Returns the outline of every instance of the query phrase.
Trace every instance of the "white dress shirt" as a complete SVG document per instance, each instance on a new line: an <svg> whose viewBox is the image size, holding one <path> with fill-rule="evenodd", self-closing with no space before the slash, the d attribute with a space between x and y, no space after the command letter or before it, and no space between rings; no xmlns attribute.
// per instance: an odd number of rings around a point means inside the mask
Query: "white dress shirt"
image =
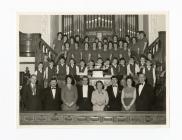
<svg viewBox="0 0 182 140"><path fill-rule="evenodd" d="M55 89L53 88L54 89L51 88L53 99L55 99L56 89L55 87Z"/></svg>
<svg viewBox="0 0 182 140"><path fill-rule="evenodd" d="M118 88L117 86L113 86L113 90L115 98L117 96Z"/></svg>
<svg viewBox="0 0 182 140"><path fill-rule="evenodd" d="M145 81L144 83L139 85L139 97L141 93L145 84Z"/></svg>
<svg viewBox="0 0 182 140"><path fill-rule="evenodd" d="M128 75L132 74L130 67L130 62L127 66L127 75ZM139 66L137 65L139 64L134 64L135 66L135 73L132 73L134 74L139 72L140 70Z"/></svg>
<svg viewBox="0 0 182 140"><path fill-rule="evenodd" d="M87 98L88 96L88 85L83 85L82 89L83 91L83 98Z"/></svg>
<svg viewBox="0 0 182 140"><path fill-rule="evenodd" d="M78 65L77 67L76 65L76 74L81 76L86 75L88 75L88 68L86 66L84 72L80 72L79 69Z"/></svg>
<svg viewBox="0 0 182 140"><path fill-rule="evenodd" d="M35 85L31 83L32 90L32 94L33 96L36 95L36 89Z"/></svg>

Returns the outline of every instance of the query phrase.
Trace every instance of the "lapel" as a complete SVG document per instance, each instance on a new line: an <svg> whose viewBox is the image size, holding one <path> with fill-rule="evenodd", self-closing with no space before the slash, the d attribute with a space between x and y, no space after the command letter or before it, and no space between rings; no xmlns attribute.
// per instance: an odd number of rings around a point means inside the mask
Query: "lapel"
<svg viewBox="0 0 182 140"><path fill-rule="evenodd" d="M140 97L144 95L145 92L144 91L146 87L146 82L141 92Z"/></svg>
<svg viewBox="0 0 182 140"><path fill-rule="evenodd" d="M50 88L50 92L49 92L52 99L55 99L57 95L57 87L56 89L55 98L53 98L53 95L51 87Z"/></svg>
<svg viewBox="0 0 182 140"><path fill-rule="evenodd" d="M31 95L33 96L33 91L31 84L29 84L29 90ZM37 86L35 84L35 95L34 96L37 95Z"/></svg>
<svg viewBox="0 0 182 140"><path fill-rule="evenodd" d="M118 86L117 88L117 92L116 96L115 96L113 88L113 86L111 86L112 88L112 93L114 98L117 98L119 90Z"/></svg>
<svg viewBox="0 0 182 140"><path fill-rule="evenodd" d="M136 87L136 92L138 98L139 96L139 83Z"/></svg>
<svg viewBox="0 0 182 140"><path fill-rule="evenodd" d="M92 87L88 85L88 98L91 98L92 92Z"/></svg>
<svg viewBox="0 0 182 140"><path fill-rule="evenodd" d="M34 95L33 94L32 88L30 83L29 86L28 85L30 95Z"/></svg>
<svg viewBox="0 0 182 140"><path fill-rule="evenodd" d="M81 96L83 99L83 85L82 85L80 90L81 90L80 94L81 92Z"/></svg>

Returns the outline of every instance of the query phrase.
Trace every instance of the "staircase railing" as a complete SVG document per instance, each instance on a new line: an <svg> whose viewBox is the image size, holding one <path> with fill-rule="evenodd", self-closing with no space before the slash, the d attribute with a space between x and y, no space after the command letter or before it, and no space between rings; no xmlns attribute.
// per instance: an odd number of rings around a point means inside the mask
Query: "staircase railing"
<svg viewBox="0 0 182 140"><path fill-rule="evenodd" d="M49 60L54 60L56 58L57 54L53 49L54 48L52 48L41 38L40 38L37 50L35 54L35 64L37 68L39 62L43 62L44 60L44 56L47 55Z"/></svg>
<svg viewBox="0 0 182 140"><path fill-rule="evenodd" d="M57 54L46 42L42 39L41 39L39 44L39 48L42 49L42 52L47 55L48 55L49 58L52 59L56 57L57 55Z"/></svg>
<svg viewBox="0 0 182 140"><path fill-rule="evenodd" d="M146 51L147 52L153 53L152 54L154 59L157 63L158 65L162 66L162 70L163 69L165 68L166 52L166 32L164 31L160 31L158 34L158 36L149 46Z"/></svg>

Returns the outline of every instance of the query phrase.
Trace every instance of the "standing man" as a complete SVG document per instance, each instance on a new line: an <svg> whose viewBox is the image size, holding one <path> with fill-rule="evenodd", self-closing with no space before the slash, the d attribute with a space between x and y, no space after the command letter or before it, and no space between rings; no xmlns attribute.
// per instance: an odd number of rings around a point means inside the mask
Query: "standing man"
<svg viewBox="0 0 182 140"><path fill-rule="evenodd" d="M87 76L83 76L82 81L82 85L80 86L78 86L78 99L77 103L79 107L79 110L82 111L90 111L92 110L92 106L91 99L92 93L94 90L93 86L88 85L89 83L88 78Z"/></svg>
<svg viewBox="0 0 182 140"><path fill-rule="evenodd" d="M108 102L109 110L110 111L121 111L122 105L121 103L121 99L122 87L118 85L118 80L116 76L112 76L111 79L112 84L109 86L108 86L106 90L107 90L109 98L109 104Z"/></svg>
<svg viewBox="0 0 182 140"><path fill-rule="evenodd" d="M65 62L66 61L64 57L61 57L56 69L56 72L58 80L58 84L59 88L62 88L65 84L65 78L67 74L68 76L68 67Z"/></svg>
<svg viewBox="0 0 182 140"><path fill-rule="evenodd" d="M37 76L33 74L32 76L31 74L30 83L24 86L22 90L22 96L23 110L26 111L38 111L42 110L42 97L40 87L36 85Z"/></svg>
<svg viewBox="0 0 182 140"><path fill-rule="evenodd" d="M52 110L56 111L61 109L61 90L57 85L57 81L56 77L53 77L50 82L50 87L46 88L44 92L43 103L43 109L46 110Z"/></svg>
<svg viewBox="0 0 182 140"><path fill-rule="evenodd" d="M146 78L145 74L141 73L139 73L139 83L136 87L137 92L136 103L136 111L150 111L152 110L152 106L154 98L154 95L152 86L148 84L145 82Z"/></svg>
<svg viewBox="0 0 182 140"><path fill-rule="evenodd" d="M45 70L45 74L44 87L47 88L48 87L52 77L56 75L56 68L54 66L54 61L52 60L49 61L49 65Z"/></svg>

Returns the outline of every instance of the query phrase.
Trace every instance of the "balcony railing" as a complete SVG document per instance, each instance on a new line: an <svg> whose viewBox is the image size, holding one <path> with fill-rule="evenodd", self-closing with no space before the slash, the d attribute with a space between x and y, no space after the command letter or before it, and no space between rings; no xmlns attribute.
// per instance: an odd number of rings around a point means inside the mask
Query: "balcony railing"
<svg viewBox="0 0 182 140"><path fill-rule="evenodd" d="M166 113L161 111L162 112L152 112L154 111L148 112L129 112L109 111L97 112L89 111L66 112L60 111L58 112L24 112L20 113L19 124L22 125L166 125Z"/></svg>

